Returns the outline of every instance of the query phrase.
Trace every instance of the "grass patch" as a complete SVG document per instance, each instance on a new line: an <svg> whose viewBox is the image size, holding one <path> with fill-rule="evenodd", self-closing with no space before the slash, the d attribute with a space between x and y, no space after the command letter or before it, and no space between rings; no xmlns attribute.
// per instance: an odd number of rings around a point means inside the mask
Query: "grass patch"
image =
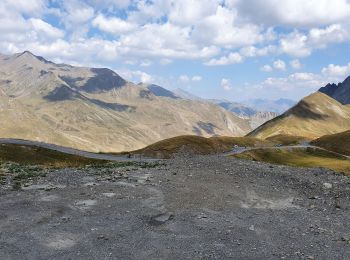
<svg viewBox="0 0 350 260"><path fill-rule="evenodd" d="M346 158L336 154L319 149L311 148L302 149L302 148L296 149L259 149L245 152L234 156L238 158L259 161L261 161L274 164L278 164L291 166L304 167L321 167L331 169L338 172L343 172L350 176L350 160L346 159Z"/></svg>
<svg viewBox="0 0 350 260"><path fill-rule="evenodd" d="M269 138L265 139L276 144L285 145L283 146L293 145L297 145L310 140L304 137L298 136L286 135L280 134L271 137L267 137Z"/></svg>
<svg viewBox="0 0 350 260"><path fill-rule="evenodd" d="M11 180L13 189L17 190L20 189L23 184L26 183L31 180L38 177L45 177L47 173L47 169L43 167L38 166L26 165L22 165L15 163L6 163L1 165L1 170L4 182L7 178L7 176L11 177L12 181ZM2 184L7 184L3 182L2 182Z"/></svg>
<svg viewBox="0 0 350 260"><path fill-rule="evenodd" d="M98 165L102 165L107 163L107 161L86 158L74 155L67 154L52 150L38 147L34 146L29 146L9 144L0 144L0 163L12 162L23 165L37 165L54 168L78 167L82 167L88 165L94 164Z"/></svg>
<svg viewBox="0 0 350 260"><path fill-rule="evenodd" d="M128 162L112 162L101 165L102 164L92 165L87 165L84 169L88 174L104 176L102 175L110 175L114 173L116 169L120 168L124 168L131 167L134 169L141 168L156 168L163 165L161 162L135 162L132 161Z"/></svg>
<svg viewBox="0 0 350 260"><path fill-rule="evenodd" d="M251 137L214 137L208 138L197 136L179 136L160 141L144 148L136 151L131 152L130 154L141 154L144 156L152 158L160 158L164 159L171 158L173 155L182 151L188 152L194 154L198 154L203 155L227 152L232 150L234 146L255 147L260 147L267 146L271 145L271 142Z"/></svg>
<svg viewBox="0 0 350 260"><path fill-rule="evenodd" d="M350 130L348 131L331 135L327 135L317 139L311 142L313 145L321 147L331 151L350 156Z"/></svg>

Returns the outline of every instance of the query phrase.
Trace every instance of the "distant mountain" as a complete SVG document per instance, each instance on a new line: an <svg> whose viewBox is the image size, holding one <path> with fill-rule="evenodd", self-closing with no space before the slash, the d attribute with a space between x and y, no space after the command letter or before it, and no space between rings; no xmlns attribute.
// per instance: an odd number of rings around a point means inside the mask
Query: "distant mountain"
<svg viewBox="0 0 350 260"><path fill-rule="evenodd" d="M279 115L275 112L267 111L260 111L249 106L241 103L226 100L214 99L204 99L196 96L179 88L174 91L175 95L181 98L191 100L198 100L210 102L220 106L228 111L229 111L242 118L249 120L251 128L254 129Z"/></svg>
<svg viewBox="0 0 350 260"><path fill-rule="evenodd" d="M220 100L212 99L208 101L215 103L220 106L242 118L244 118L249 119L251 128L254 129L266 122L278 116L278 114L274 112L264 111L259 111L249 106L240 103L227 101L228 100Z"/></svg>
<svg viewBox="0 0 350 260"><path fill-rule="evenodd" d="M324 87L319 90L321 92L335 99L341 103L345 105L348 104L350 104L350 78L349 76L346 80L341 83L335 84L328 84Z"/></svg>
<svg viewBox="0 0 350 260"><path fill-rule="evenodd" d="M181 99L171 92L155 85L134 84L125 80L113 71L106 68L93 68L75 67L64 64L56 64L29 52L24 52L19 54L9 55L0 55L0 138L15 138L40 141L91 151L115 152L138 149L157 141L175 136L193 134L207 137L219 135L234 136L242 136L251 130L248 119L243 119L214 104L206 102Z"/></svg>
<svg viewBox="0 0 350 260"><path fill-rule="evenodd" d="M282 99L275 100L263 99L253 99L245 101L244 103L259 111L269 111L274 112L278 114L281 114L296 104L297 102L293 100L287 99L282 98Z"/></svg>
<svg viewBox="0 0 350 260"><path fill-rule="evenodd" d="M239 116L244 117L249 117L255 115L258 111L246 105L240 103L234 102L229 101L225 100L209 99L209 101L214 103L226 109L227 110L232 112Z"/></svg>
<svg viewBox="0 0 350 260"><path fill-rule="evenodd" d="M281 115L267 122L250 133L249 136L258 137L264 139L273 136L282 134L285 135L302 136L311 139L317 138L325 135L338 133L350 129L350 107L343 105L336 100L320 92L317 92L303 99L296 105Z"/></svg>
<svg viewBox="0 0 350 260"><path fill-rule="evenodd" d="M183 99L185 99L197 101L202 101L207 100L202 98L201 98L192 94L191 93L180 88L178 88L174 90L173 93L177 96Z"/></svg>

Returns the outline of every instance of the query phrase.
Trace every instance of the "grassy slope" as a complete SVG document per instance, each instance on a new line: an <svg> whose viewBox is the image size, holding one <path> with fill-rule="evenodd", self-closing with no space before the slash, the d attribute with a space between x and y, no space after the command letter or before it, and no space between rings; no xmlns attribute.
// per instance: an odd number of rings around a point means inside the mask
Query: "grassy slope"
<svg viewBox="0 0 350 260"><path fill-rule="evenodd" d="M38 165L50 167L77 167L92 164L99 164L106 163L106 161L85 158L83 157L72 155L67 154L47 149L31 146L27 146L8 144L0 144L0 163L11 162L28 165Z"/></svg>
<svg viewBox="0 0 350 260"><path fill-rule="evenodd" d="M303 143L301 142L309 141L309 139L304 137L299 136L295 136L279 134L279 135L272 136L267 138L266 140L271 141L271 142L283 145L295 145Z"/></svg>
<svg viewBox="0 0 350 260"><path fill-rule="evenodd" d="M344 157L319 149L309 148L305 149L299 148L291 150L283 149L260 149L247 152L234 156L243 159L247 159L266 162L275 164L279 164L292 166L305 167L322 167L332 169L339 172L344 172L350 175L350 161Z"/></svg>
<svg viewBox="0 0 350 260"><path fill-rule="evenodd" d="M250 136L265 139L269 137L281 134L283 135L302 136L313 139L329 134L335 134L350 129L350 111L349 106L344 106L337 101L322 93L317 92L300 101L298 104L280 116L274 119L269 121L247 135Z"/></svg>
<svg viewBox="0 0 350 260"><path fill-rule="evenodd" d="M327 135L317 139L311 142L313 145L321 147L331 151L350 156L350 130L344 132L332 135Z"/></svg>
<svg viewBox="0 0 350 260"><path fill-rule="evenodd" d="M269 141L266 141L255 138L249 137L214 137L208 138L197 136L178 136L158 142L139 150L132 152L137 154L141 153L145 156L156 158L170 158L174 154L178 152L183 149L184 150L196 154L212 154L226 152L231 150L235 145L242 146L266 146L271 145Z"/></svg>

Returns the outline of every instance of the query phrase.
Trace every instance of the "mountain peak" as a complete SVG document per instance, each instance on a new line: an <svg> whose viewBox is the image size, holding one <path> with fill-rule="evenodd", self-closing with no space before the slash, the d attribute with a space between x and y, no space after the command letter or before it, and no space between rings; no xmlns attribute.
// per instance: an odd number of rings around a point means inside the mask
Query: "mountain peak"
<svg viewBox="0 0 350 260"><path fill-rule="evenodd" d="M329 96L330 97L335 99L345 105L348 104L350 104L350 77L349 75L342 83L334 84L327 84L326 86L319 89L319 92L323 93Z"/></svg>
<svg viewBox="0 0 350 260"><path fill-rule="evenodd" d="M21 53L16 54L15 57L16 59L20 58L22 59L24 58L26 60L32 60L34 59L44 63L51 63L51 62L40 56L37 56L35 55L31 52L27 50Z"/></svg>

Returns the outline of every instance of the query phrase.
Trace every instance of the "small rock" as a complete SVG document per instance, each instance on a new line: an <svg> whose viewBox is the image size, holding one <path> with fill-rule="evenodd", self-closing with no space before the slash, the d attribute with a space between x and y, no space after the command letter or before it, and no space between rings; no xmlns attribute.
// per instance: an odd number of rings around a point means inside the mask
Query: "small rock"
<svg viewBox="0 0 350 260"><path fill-rule="evenodd" d="M252 224L249 228L250 231L255 231L255 226L253 225Z"/></svg>
<svg viewBox="0 0 350 260"><path fill-rule="evenodd" d="M164 214L160 214L152 217L150 221L151 226L152 225L156 225L155 226L164 224L168 221L174 218L174 215L169 213L162 213Z"/></svg>
<svg viewBox="0 0 350 260"><path fill-rule="evenodd" d="M108 240L108 238L103 235L99 235L97 238L97 239L102 240Z"/></svg>
<svg viewBox="0 0 350 260"><path fill-rule="evenodd" d="M323 183L324 190L325 189L332 189L333 187L334 186L330 183Z"/></svg>

